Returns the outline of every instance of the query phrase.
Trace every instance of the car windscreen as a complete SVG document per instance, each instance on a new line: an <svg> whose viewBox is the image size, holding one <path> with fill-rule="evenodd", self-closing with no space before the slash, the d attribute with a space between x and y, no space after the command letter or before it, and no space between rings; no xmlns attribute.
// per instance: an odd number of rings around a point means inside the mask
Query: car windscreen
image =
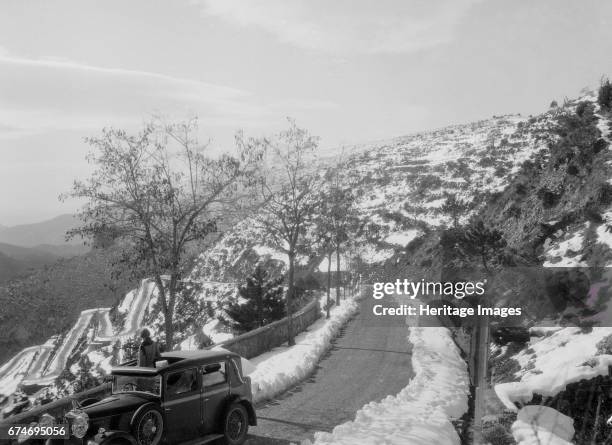
<svg viewBox="0 0 612 445"><path fill-rule="evenodd" d="M112 382L112 390L113 394L138 391L139 392L145 392L153 395L160 396L161 394L161 380L159 375L152 376L132 375L114 375Z"/></svg>

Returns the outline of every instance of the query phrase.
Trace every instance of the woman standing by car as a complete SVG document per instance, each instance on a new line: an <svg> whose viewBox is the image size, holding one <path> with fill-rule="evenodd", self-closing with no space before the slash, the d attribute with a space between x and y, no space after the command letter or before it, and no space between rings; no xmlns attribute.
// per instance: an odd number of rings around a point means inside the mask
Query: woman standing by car
<svg viewBox="0 0 612 445"><path fill-rule="evenodd" d="M144 328L141 333L142 342L139 348L138 366L143 367L155 367L155 362L161 359L161 355L160 351L159 346L156 341L151 340L150 330Z"/></svg>

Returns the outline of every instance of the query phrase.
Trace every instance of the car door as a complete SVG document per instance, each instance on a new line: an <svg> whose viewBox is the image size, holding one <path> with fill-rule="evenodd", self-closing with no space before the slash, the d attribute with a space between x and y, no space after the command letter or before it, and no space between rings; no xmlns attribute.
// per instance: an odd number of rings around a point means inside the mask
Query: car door
<svg viewBox="0 0 612 445"><path fill-rule="evenodd" d="M222 431L222 425L225 403L230 393L229 386L229 380L226 365L224 360L204 365L200 369L202 380L202 405L204 424L204 428L207 433L218 432Z"/></svg>
<svg viewBox="0 0 612 445"><path fill-rule="evenodd" d="M176 443L198 437L202 426L201 399L201 389L198 377L198 368L194 367L171 372L167 374L164 380L164 397L163 408L164 412L166 437L169 443Z"/></svg>

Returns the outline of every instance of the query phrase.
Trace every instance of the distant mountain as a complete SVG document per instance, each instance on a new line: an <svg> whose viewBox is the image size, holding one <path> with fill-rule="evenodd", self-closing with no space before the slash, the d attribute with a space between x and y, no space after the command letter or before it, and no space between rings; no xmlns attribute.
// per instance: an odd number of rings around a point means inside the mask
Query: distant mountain
<svg viewBox="0 0 612 445"><path fill-rule="evenodd" d="M62 215L55 218L38 223L19 225L10 227L0 226L0 282L30 273L34 270L51 264L62 258L70 258L87 253L90 249L77 239L69 242L65 240L65 233L77 224L76 218L71 215Z"/></svg>
<svg viewBox="0 0 612 445"><path fill-rule="evenodd" d="M63 257L70 257L78 255L78 253L70 254L68 250L74 247L72 246L50 246L53 248L48 251L37 248L30 248L12 245L5 243L0 243L0 282L20 276L39 268L53 263ZM58 249L58 253L53 253L53 249ZM65 255L57 254L64 251ZM81 246L75 246L78 250Z"/></svg>
<svg viewBox="0 0 612 445"><path fill-rule="evenodd" d="M0 242L25 247L33 247L42 245L61 246L82 244L81 240L77 239L67 242L65 238L66 232L77 225L78 221L74 215L65 214L48 220L36 223L19 225L8 227L0 227Z"/></svg>
<svg viewBox="0 0 612 445"><path fill-rule="evenodd" d="M48 251L36 248L23 247L0 242L0 252L13 259L19 261L28 262L34 267L50 263L60 258L60 256Z"/></svg>

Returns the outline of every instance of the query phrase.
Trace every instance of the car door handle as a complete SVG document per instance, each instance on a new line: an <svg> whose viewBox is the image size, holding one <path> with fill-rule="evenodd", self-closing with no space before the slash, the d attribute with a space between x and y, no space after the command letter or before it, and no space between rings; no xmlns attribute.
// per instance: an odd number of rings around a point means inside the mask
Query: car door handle
<svg viewBox="0 0 612 445"><path fill-rule="evenodd" d="M165 408L166 413L167 412L171 412L173 410L170 408Z"/></svg>

